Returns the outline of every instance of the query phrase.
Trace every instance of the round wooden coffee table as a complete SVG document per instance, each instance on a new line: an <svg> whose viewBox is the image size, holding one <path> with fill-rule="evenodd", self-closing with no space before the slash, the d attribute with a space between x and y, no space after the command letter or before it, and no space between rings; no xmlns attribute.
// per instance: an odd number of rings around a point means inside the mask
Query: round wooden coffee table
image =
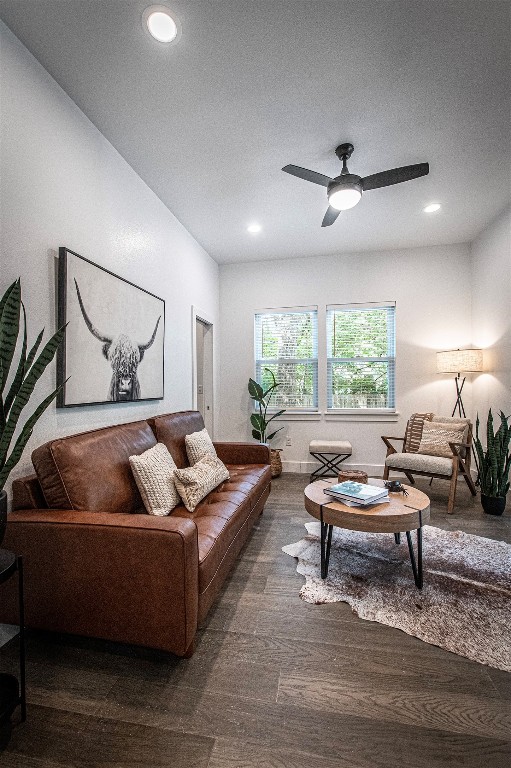
<svg viewBox="0 0 511 768"><path fill-rule="evenodd" d="M403 485L408 495L401 493L389 493L390 502L365 507L361 506L349 506L333 499L323 492L325 488L333 484L328 481L317 481L306 486L304 493L305 507L308 513L321 522L321 579L327 578L333 526L353 530L378 533L394 533L396 544L400 544L400 533L405 531L415 583L418 589L422 589L423 583L422 554L422 527L430 521L430 501L428 496L415 488ZM411 535L414 529L417 535L417 558L415 555ZM369 479L371 485L383 485L382 481Z"/></svg>

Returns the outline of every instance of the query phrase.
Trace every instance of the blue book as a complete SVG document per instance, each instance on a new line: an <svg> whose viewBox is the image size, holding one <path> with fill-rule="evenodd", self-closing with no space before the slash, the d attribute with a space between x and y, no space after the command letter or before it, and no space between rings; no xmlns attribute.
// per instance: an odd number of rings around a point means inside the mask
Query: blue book
<svg viewBox="0 0 511 768"><path fill-rule="evenodd" d="M368 504L388 496L388 491L386 487L375 486L348 481L334 485L324 489L324 493L342 501L344 500L354 502L363 505Z"/></svg>

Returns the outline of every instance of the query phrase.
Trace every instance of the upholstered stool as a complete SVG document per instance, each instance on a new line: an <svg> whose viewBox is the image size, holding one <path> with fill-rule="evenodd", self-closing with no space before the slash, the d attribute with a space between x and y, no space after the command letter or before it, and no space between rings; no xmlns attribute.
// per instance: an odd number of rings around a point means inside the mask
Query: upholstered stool
<svg viewBox="0 0 511 768"><path fill-rule="evenodd" d="M347 441L332 441L312 440L309 446L309 452L314 458L320 462L320 466L310 474L310 482L323 477L333 477L337 478L339 464L352 454L352 445Z"/></svg>

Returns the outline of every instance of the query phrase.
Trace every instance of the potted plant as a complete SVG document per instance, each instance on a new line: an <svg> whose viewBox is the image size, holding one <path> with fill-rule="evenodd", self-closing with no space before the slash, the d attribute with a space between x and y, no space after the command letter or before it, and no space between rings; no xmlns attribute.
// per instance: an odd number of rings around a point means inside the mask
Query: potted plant
<svg viewBox="0 0 511 768"><path fill-rule="evenodd" d="M272 383L266 390L256 381L250 378L248 384L248 391L251 398L257 403L258 413L251 414L250 420L252 427L252 436L261 443L269 443L279 431L283 429L283 426L268 434L268 428L273 420L285 413L285 410L279 410L267 418L267 411L273 394L280 385L276 380L274 373L268 368L263 369L270 375ZM280 456L280 449L270 449L271 461L272 477L276 477L280 475L282 471L282 464Z"/></svg>
<svg viewBox="0 0 511 768"><path fill-rule="evenodd" d="M60 388L56 389L40 403L21 426L20 419L22 412L32 396L35 386L49 364L53 359L57 349L64 336L65 328L59 329L49 340L38 354L44 331L40 332L29 351L27 345L26 311L21 298L21 286L19 278L6 291L0 300L0 545L4 536L7 518L7 496L4 488L10 474L19 461L36 423L45 410L56 397ZM22 333L21 347L16 355L21 327ZM17 427L21 428L15 438Z"/></svg>
<svg viewBox="0 0 511 768"><path fill-rule="evenodd" d="M506 504L506 495L510 487L509 476L511 465L511 454L509 450L511 438L511 427L508 422L510 417L506 417L501 410L500 415L500 425L495 433L491 408L487 420L487 445L485 451L479 437L479 415L476 421L476 436L474 442L478 463L479 476L478 481L481 488L481 501L484 511L489 514L500 515L504 512Z"/></svg>

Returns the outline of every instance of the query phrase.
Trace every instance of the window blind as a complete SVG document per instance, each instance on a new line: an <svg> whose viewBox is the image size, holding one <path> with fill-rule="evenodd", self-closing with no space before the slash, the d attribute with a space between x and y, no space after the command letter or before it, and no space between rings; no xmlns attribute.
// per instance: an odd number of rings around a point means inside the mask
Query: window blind
<svg viewBox="0 0 511 768"><path fill-rule="evenodd" d="M327 369L328 409L395 409L395 304L382 304L337 306L333 305L327 306Z"/></svg>
<svg viewBox="0 0 511 768"><path fill-rule="evenodd" d="M274 392L271 402L272 407L310 410L318 407L318 383L317 309L298 308L291 310L269 310L255 314L255 379L266 390L272 382L268 369L272 371L281 386Z"/></svg>

